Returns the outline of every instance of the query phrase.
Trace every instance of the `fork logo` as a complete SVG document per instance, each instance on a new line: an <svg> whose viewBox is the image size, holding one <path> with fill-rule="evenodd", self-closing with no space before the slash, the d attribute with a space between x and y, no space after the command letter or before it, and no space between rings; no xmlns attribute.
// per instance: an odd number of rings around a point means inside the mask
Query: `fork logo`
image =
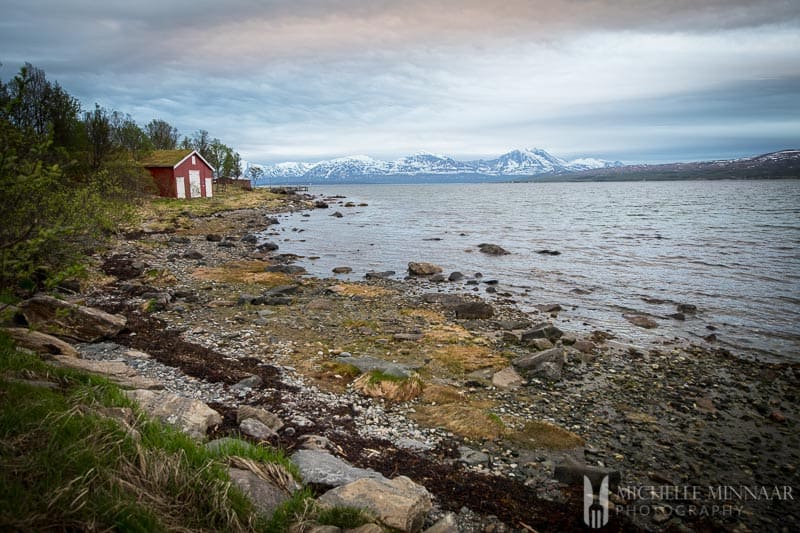
<svg viewBox="0 0 800 533"><path fill-rule="evenodd" d="M594 495L594 489L590 480L587 476L584 476L584 523L591 529L600 529L608 523L609 519L609 479L606 475L602 481L598 495Z"/></svg>

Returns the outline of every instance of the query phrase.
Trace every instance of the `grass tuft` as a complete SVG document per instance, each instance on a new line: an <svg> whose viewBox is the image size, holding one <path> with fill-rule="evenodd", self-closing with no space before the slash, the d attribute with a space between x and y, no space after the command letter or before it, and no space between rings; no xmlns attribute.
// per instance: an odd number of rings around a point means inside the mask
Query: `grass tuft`
<svg viewBox="0 0 800 533"><path fill-rule="evenodd" d="M288 521L275 530L240 491L232 486L227 471L229 465L247 468L266 479L294 488L298 471L279 450L233 442L212 452L186 435L140 413L116 386L103 379L69 369L51 367L32 355L17 351L6 334L0 334L0 524L11 530L118 530L163 531L168 530L285 531ZM294 520L299 513L284 511L283 520ZM302 501L311 495L302 493L291 501Z"/></svg>

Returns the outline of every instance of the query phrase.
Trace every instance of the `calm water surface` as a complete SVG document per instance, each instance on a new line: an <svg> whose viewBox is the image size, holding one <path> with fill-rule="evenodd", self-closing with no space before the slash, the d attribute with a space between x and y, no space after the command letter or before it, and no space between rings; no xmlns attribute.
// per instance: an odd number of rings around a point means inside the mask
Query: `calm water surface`
<svg viewBox="0 0 800 533"><path fill-rule="evenodd" d="M800 361L800 180L780 181L700 181L678 182L399 185L328 186L312 188L313 194L344 195L348 201L369 203L367 207L346 208L335 204L329 210L314 210L309 218L298 214L283 216L280 236L268 237L279 242L282 252L321 257L302 261L311 274L327 277L335 266L352 266L351 279L361 279L368 270L395 270L403 278L408 261L426 261L470 275L477 272L499 281L498 292L510 292L524 310L542 303L560 303L572 329L583 331L605 327L642 343L663 335L699 341L716 327L717 344L742 355ZM630 325L621 315L635 312L651 314L660 327L650 332ZM678 303L696 304L699 313L683 322L668 318ZM512 253L498 258L477 252L478 243L497 243ZM558 256L536 254L541 249L559 250ZM343 219L330 216L336 209L344 214Z"/></svg>

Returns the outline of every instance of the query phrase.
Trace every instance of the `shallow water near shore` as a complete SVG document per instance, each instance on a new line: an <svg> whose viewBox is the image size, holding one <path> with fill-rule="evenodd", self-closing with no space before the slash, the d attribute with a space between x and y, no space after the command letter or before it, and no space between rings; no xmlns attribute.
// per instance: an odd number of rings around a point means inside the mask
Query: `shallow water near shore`
<svg viewBox="0 0 800 533"><path fill-rule="evenodd" d="M800 362L800 180L772 181L700 181L612 183L548 183L320 186L310 189L314 195L347 197L345 201L369 204L355 208L332 203L331 208L282 216L279 235L264 235L279 243L281 252L306 256L300 262L313 276L330 277L335 266L350 266L354 272L341 278L362 279L367 271L395 270L397 279L405 276L408 261L427 261L468 276L481 271L484 280L497 279L497 293L509 293L523 310L533 310L537 304L559 303L564 309L560 314L575 330L608 329L642 345L672 337L729 349L738 356ZM625 321L623 314L645 314L656 320L658 327L647 331ZM476 245L487 242L503 246L511 255L491 256L479 252ZM671 317L679 303L696 305L696 314L688 313L683 321ZM471 285L444 282L449 290L472 290ZM559 251L559 255L539 254L541 250ZM335 210L343 213L341 219L331 216ZM702 339L713 333L716 340ZM481 282L481 295L487 286Z"/></svg>

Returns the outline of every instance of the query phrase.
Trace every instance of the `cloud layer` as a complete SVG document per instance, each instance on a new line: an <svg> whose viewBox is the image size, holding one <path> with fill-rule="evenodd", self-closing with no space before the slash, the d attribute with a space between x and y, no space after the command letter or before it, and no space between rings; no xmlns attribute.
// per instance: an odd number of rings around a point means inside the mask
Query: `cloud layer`
<svg viewBox="0 0 800 533"><path fill-rule="evenodd" d="M729 157L800 145L800 6L790 1L741 2L717 0L698 2L562 0L540 2L509 0L499 3L472 1L337 1L209 2L37 2L6 0L0 25L1 77L8 80L24 60L39 66L89 106L95 102L130 113L142 123L155 117L167 119L187 134L203 127L238 149L246 159L264 162L301 158L310 160L359 152L385 158L425 149L455 156L491 156L519 146L541 146L563 156L596 155L633 161Z"/></svg>

